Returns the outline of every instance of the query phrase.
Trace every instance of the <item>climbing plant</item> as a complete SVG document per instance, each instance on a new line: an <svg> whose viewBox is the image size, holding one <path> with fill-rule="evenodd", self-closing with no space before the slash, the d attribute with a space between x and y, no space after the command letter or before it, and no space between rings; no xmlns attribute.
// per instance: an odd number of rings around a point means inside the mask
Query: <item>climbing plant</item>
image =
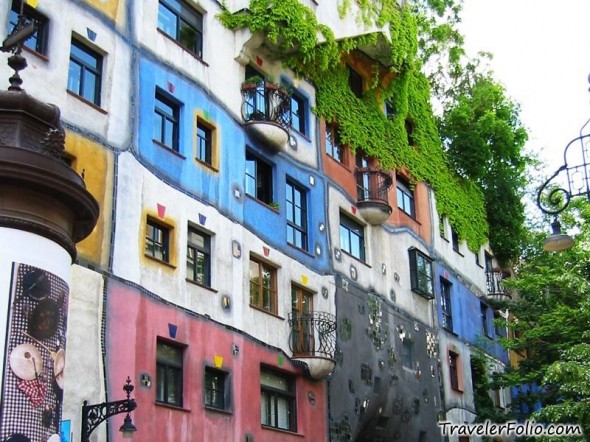
<svg viewBox="0 0 590 442"><path fill-rule="evenodd" d="M360 148L369 155L376 157L384 169L407 169L414 181L426 181L435 191L439 213L445 215L461 239L465 239L471 249L476 250L487 241L488 227L482 191L476 183L459 175L443 150L430 103L430 86L426 77L420 72L421 64L418 54L418 17L408 4L400 7L396 0L358 0L357 21L366 27L376 25L387 29L389 40L388 53L379 55L380 60L387 60L388 71L376 66L370 86L360 98L354 95L349 87L345 57L357 48L377 43L378 33L336 41L333 32L327 27L318 23L314 12L296 0L251 0L248 10L232 14L226 8L218 17L230 30L246 28L255 33L263 33L268 43L267 50L298 75L311 81L317 89L315 114L329 121L337 121L342 141L354 150ZM342 17L352 11L351 1L343 0L338 5L338 12ZM396 114L387 116L384 111L383 100L395 102ZM411 121L413 144L408 144L407 121Z"/></svg>

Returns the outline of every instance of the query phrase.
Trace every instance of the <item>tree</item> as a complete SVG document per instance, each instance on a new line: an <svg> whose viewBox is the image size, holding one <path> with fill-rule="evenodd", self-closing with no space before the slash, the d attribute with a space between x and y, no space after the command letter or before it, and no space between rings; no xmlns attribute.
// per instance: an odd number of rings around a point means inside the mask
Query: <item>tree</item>
<svg viewBox="0 0 590 442"><path fill-rule="evenodd" d="M569 251L551 254L543 251L540 246L543 234L536 231L529 231L529 242L517 267L516 277L508 283L518 295L518 299L507 305L515 319L511 323L512 337L505 339L503 343L507 349L527 354L527 358L520 362L518 367L503 374L500 381L505 386L535 385L539 387L530 395L515 396L512 406L517 413L526 405L531 411L537 403L542 407L530 416L538 421L580 424L586 434L590 435L590 224L590 204L582 199L572 202L570 210L561 217L565 225L576 225L580 231L576 236L576 245ZM524 412L520 417L527 417Z"/></svg>

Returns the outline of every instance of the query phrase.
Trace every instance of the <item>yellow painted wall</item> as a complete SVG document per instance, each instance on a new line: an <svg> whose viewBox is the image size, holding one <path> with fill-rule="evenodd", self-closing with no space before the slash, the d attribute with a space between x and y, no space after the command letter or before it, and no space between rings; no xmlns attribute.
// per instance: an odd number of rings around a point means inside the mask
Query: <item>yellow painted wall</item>
<svg viewBox="0 0 590 442"><path fill-rule="evenodd" d="M78 257L106 268L108 262L108 258L111 230L112 193L113 189L113 152L104 148L99 144L73 132L66 132L66 152L73 157L72 166L78 174L83 175L87 189L98 201L100 208L100 215L96 226L91 234L77 245Z"/></svg>
<svg viewBox="0 0 590 442"><path fill-rule="evenodd" d="M86 0L86 2L102 12L114 21L121 25L123 24L124 16L124 9L125 0Z"/></svg>

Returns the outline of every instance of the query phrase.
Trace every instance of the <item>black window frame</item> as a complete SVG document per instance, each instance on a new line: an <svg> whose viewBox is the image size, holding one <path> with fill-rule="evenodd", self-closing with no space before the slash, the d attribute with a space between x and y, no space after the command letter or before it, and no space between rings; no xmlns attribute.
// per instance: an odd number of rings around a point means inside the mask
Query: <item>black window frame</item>
<svg viewBox="0 0 590 442"><path fill-rule="evenodd" d="M291 113L291 127L303 135L307 135L307 124L306 120L307 114L307 99L297 92L295 90L291 95L291 105L290 109ZM294 107L294 101L297 104Z"/></svg>
<svg viewBox="0 0 590 442"><path fill-rule="evenodd" d="M183 407L184 385L184 359L186 346L166 340L158 338L156 345L156 402L159 403L179 407ZM169 359L165 359L161 357L159 350L161 346L167 346L180 354L181 363ZM175 395L178 396L178 400L170 400L170 396L169 391L171 383L175 391ZM168 376L172 371L177 375L178 383L174 384ZM162 374L162 369L166 374L163 378Z"/></svg>
<svg viewBox="0 0 590 442"><path fill-rule="evenodd" d="M203 59L204 32L203 28L204 18L204 14L191 6L184 1L178 0L174 3L178 3L178 7L174 5L173 2L166 0L158 0L158 9L157 28L167 36L176 42L182 47L199 58ZM160 16L163 10L168 11L175 19L174 27L175 31L174 35L169 31L161 27ZM182 29L188 29L194 33L194 40L191 45L186 41L186 37L182 36Z"/></svg>
<svg viewBox="0 0 590 442"><path fill-rule="evenodd" d="M453 326L452 303L452 288L453 284L445 278L440 278L441 309L442 317L442 327L447 330L453 332Z"/></svg>
<svg viewBox="0 0 590 442"><path fill-rule="evenodd" d="M166 263L170 263L170 252L171 246L170 242L171 238L171 228L164 224L158 222L149 216L146 221L145 243L144 248L144 254L152 258ZM162 239L158 238L156 234L154 234L158 231L162 232ZM161 258L157 253L157 249L161 250ZM150 235L150 227L152 231Z"/></svg>
<svg viewBox="0 0 590 442"><path fill-rule="evenodd" d="M287 231L287 243L305 251L309 251L308 238L308 219L307 196L307 189L303 187L291 179L287 179L286 184L286 209ZM297 193L299 196L299 207L297 204ZM298 221L297 216L298 211L300 215Z"/></svg>
<svg viewBox="0 0 590 442"><path fill-rule="evenodd" d="M103 60L104 56L78 39L73 37L71 40L68 74L67 90L74 94L95 105L100 107L101 103L101 99ZM77 90L71 89L72 73L72 64L79 66L78 86ZM85 85L88 75L94 75L95 79L94 87L92 92L92 96L87 95L85 89ZM78 50L84 53L85 56L95 60L96 64L95 67L72 52L74 47Z"/></svg>
<svg viewBox="0 0 590 442"><path fill-rule="evenodd" d="M452 246L453 250L457 253L460 253L460 245L459 238L458 234L454 228L452 228L451 231L451 238Z"/></svg>
<svg viewBox="0 0 590 442"><path fill-rule="evenodd" d="M180 113L181 105L162 90L160 88L156 88L154 99L154 129L156 121L161 120L158 136L152 132L153 140L158 144L178 153L180 152ZM170 123L172 128L171 141L172 145L166 144L167 134L166 123ZM165 108L167 106L169 110Z"/></svg>
<svg viewBox="0 0 590 442"><path fill-rule="evenodd" d="M263 366L262 365L260 373L261 401L261 427L273 428L293 432L297 432L297 413L296 390L296 380L295 376ZM279 421L278 399L286 400L287 406L287 417L288 427L280 426ZM285 389L280 389L264 383L264 372L270 375L280 379L285 383ZM266 401L268 405L264 411L263 409ZM274 410L269 410L274 403ZM265 396L270 399L265 401Z"/></svg>
<svg viewBox="0 0 590 442"><path fill-rule="evenodd" d="M23 15L28 22L36 21L37 25L37 30L24 42L24 46L32 51L47 57L49 38L48 40L49 23L49 19L37 10L26 3L22 0L24 4ZM18 21L18 16L20 13L20 6L21 2L18 0L12 0L11 9L9 13L7 35L9 35L13 30Z"/></svg>
<svg viewBox="0 0 590 442"><path fill-rule="evenodd" d="M196 158L197 160L210 166L212 166L213 156L213 133L214 129L209 126L198 120L197 121L197 147Z"/></svg>
<svg viewBox="0 0 590 442"><path fill-rule="evenodd" d="M415 219L416 215L415 204L415 196L408 183L401 177L397 176L396 183L397 208L409 216Z"/></svg>
<svg viewBox="0 0 590 442"><path fill-rule="evenodd" d="M226 411L230 411L231 397L231 388L230 373L211 366L205 366L203 377L204 406L209 409Z"/></svg>
<svg viewBox="0 0 590 442"><path fill-rule="evenodd" d="M262 202L270 206L274 201L273 180L274 174L273 165L261 159L258 155L247 149L246 154L245 183L245 193ZM254 166L254 171L252 171L248 165L250 161ZM247 183L254 183L253 187Z"/></svg>
<svg viewBox="0 0 590 442"><path fill-rule="evenodd" d="M186 267L186 278L191 281L204 286L211 287L211 243L212 235L189 224L187 231L187 244ZM191 233L198 235L203 239L203 245L200 244L191 240ZM199 256L202 256L202 265L199 265ZM193 254L191 257L191 250Z"/></svg>
<svg viewBox="0 0 590 442"><path fill-rule="evenodd" d="M335 123L326 123L325 128L325 144L326 154L332 158L336 161L340 163L344 163L344 149L341 143L338 127Z"/></svg>
<svg viewBox="0 0 590 442"><path fill-rule="evenodd" d="M434 298L434 283L433 276L432 259L415 248L410 248L409 252L411 284L411 290L423 297L430 300ZM428 287L424 287L425 281L428 285Z"/></svg>
<svg viewBox="0 0 590 442"><path fill-rule="evenodd" d="M351 256L361 261L365 262L366 257L365 244L365 227L350 217L341 212L340 217L339 237L340 239L340 249ZM352 249L352 238L359 238L359 245L358 245L360 254L356 255ZM349 247L346 247L346 243L342 241L343 228L347 234Z"/></svg>

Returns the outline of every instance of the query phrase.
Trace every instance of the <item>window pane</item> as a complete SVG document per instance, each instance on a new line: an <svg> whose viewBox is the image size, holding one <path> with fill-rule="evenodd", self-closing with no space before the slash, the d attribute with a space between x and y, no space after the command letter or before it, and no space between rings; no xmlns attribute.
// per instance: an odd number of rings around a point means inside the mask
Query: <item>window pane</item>
<svg viewBox="0 0 590 442"><path fill-rule="evenodd" d="M96 98L96 86L97 78L95 74L85 69L84 74L84 89L81 95L90 101L94 102Z"/></svg>
<svg viewBox="0 0 590 442"><path fill-rule="evenodd" d="M80 94L81 76L81 66L70 59L68 78L68 84L67 89L79 95Z"/></svg>
<svg viewBox="0 0 590 442"><path fill-rule="evenodd" d="M158 28L172 38L176 40L177 30L177 21L176 16L166 7L160 2L158 12Z"/></svg>

